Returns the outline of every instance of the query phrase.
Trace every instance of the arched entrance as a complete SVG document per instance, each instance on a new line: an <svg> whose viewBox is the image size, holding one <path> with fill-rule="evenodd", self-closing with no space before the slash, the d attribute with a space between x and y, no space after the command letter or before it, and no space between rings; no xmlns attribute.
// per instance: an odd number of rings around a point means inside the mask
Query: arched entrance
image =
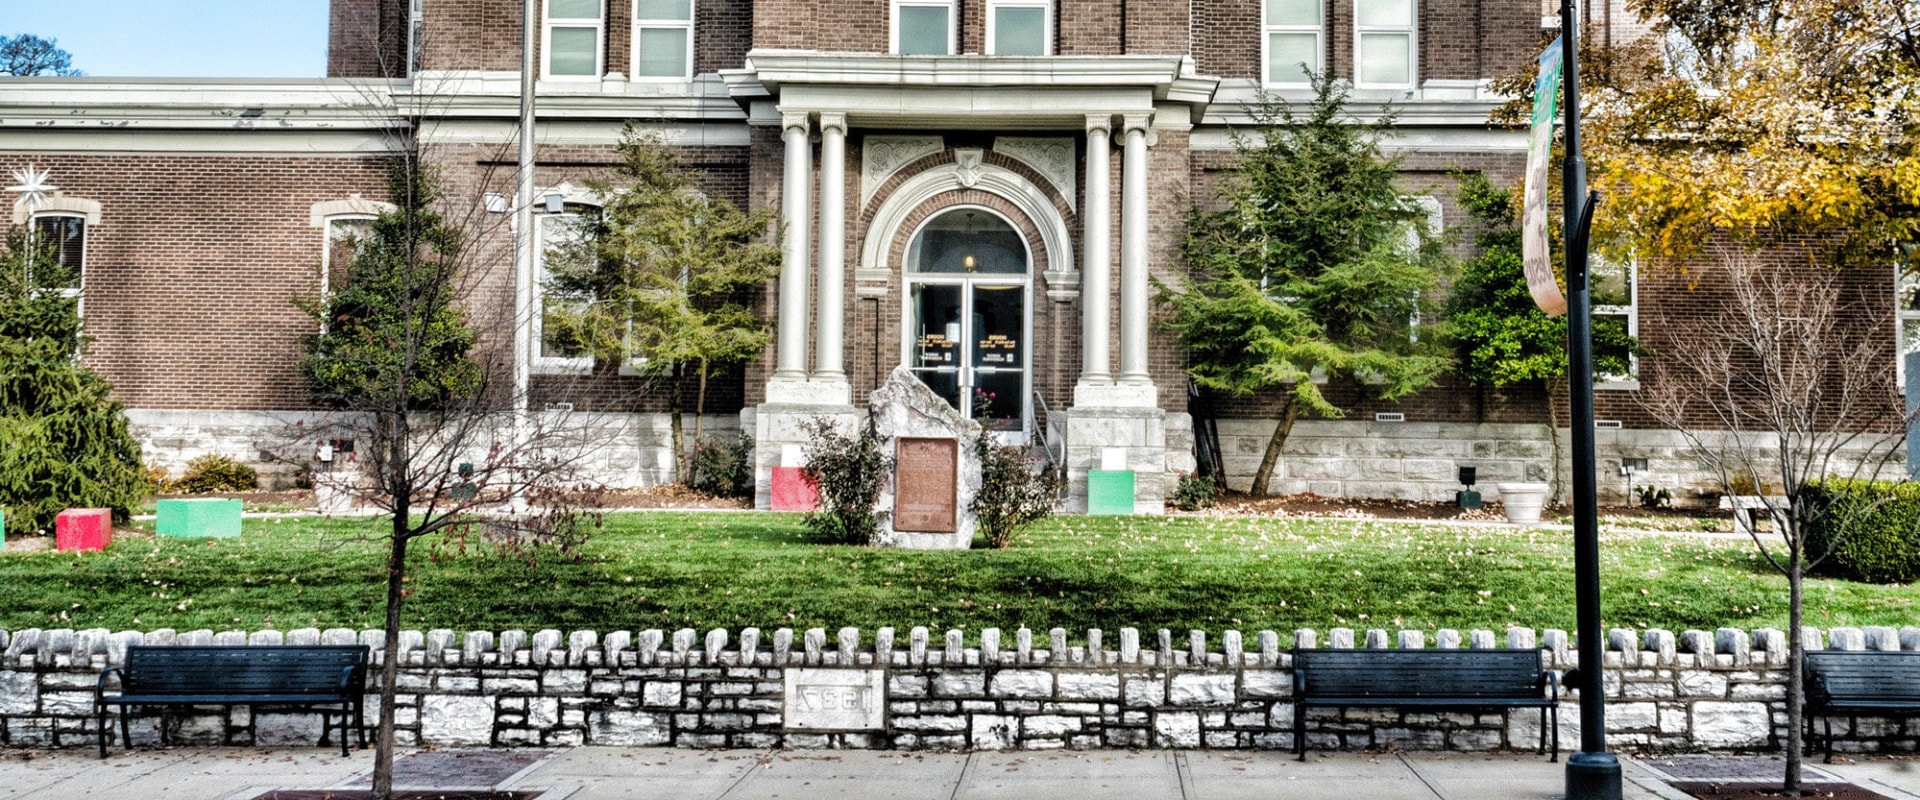
<svg viewBox="0 0 1920 800"><path fill-rule="evenodd" d="M1024 444L1031 414L1031 286L1032 258L1024 238L1008 221L987 208L963 206L949 209L929 219L912 237L905 256L903 362L927 385L965 415L981 422L1008 444Z"/></svg>

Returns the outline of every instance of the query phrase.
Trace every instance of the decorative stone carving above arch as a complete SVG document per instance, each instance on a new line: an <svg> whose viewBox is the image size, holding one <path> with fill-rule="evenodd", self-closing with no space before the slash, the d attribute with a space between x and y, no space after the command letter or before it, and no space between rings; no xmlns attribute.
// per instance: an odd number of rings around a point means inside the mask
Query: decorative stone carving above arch
<svg viewBox="0 0 1920 800"><path fill-rule="evenodd" d="M862 144L861 206L867 205L887 179L910 163L923 157L937 153L944 149L944 139L939 136L866 136Z"/></svg>
<svg viewBox="0 0 1920 800"><path fill-rule="evenodd" d="M1048 267L1044 274L1049 292L1077 292L1080 279L1070 229L1046 190L1014 171L988 162L969 159L968 163L950 162L926 170L903 180L872 214L868 223L855 276L860 284L885 284L899 265L890 262L891 245L912 213L941 194L968 189L986 192L1006 200L1037 228Z"/></svg>
<svg viewBox="0 0 1920 800"><path fill-rule="evenodd" d="M993 146L994 151L1026 165L1046 179L1073 210L1078 211L1075 187L1077 178L1076 165L1077 154L1074 139L1067 137L1002 137L995 138Z"/></svg>

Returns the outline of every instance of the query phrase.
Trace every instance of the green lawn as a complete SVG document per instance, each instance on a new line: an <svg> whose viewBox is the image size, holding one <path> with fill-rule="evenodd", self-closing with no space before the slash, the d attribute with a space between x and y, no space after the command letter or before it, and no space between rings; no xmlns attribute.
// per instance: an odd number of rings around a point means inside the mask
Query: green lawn
<svg viewBox="0 0 1920 800"><path fill-rule="evenodd" d="M1085 628L1292 630L1299 628L1574 628L1570 534L1557 530L1269 519L1058 517L1039 524L1021 545L1004 551L910 552L807 544L799 516L767 513L655 513L613 514L578 562L546 559L531 564L430 540L416 546L406 627L465 630L827 627L1034 628L1066 627L1078 639ZM377 626L383 576L373 520L248 519L240 539L184 540L122 535L106 554L10 553L0 557L0 628L225 629ZM1743 541L1626 531L1602 537L1606 626L1670 629L1785 626L1785 583ZM1913 588L1809 580L1809 625L1914 625Z"/></svg>

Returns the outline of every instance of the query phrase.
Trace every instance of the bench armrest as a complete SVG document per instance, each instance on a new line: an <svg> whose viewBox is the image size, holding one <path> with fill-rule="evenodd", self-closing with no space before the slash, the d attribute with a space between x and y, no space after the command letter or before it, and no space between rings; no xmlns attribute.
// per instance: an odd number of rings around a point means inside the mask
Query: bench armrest
<svg viewBox="0 0 1920 800"><path fill-rule="evenodd" d="M1547 689L1549 698L1557 700L1560 695L1559 673L1549 670L1543 672L1537 685L1543 685Z"/></svg>
<svg viewBox="0 0 1920 800"><path fill-rule="evenodd" d="M353 666L341 667L341 674L339 685L343 697L364 694L364 686L356 687L354 681L355 674L358 668Z"/></svg>
<svg viewBox="0 0 1920 800"><path fill-rule="evenodd" d="M98 678L95 689L96 706L100 705L103 701L105 696L105 691L110 678L116 676L121 676L122 683L124 683L124 677L118 668L109 667L103 670Z"/></svg>

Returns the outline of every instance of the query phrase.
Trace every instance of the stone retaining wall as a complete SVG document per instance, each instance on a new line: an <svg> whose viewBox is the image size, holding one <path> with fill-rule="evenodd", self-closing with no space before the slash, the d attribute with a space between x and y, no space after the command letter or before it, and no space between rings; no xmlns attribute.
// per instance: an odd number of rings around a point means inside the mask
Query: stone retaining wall
<svg viewBox="0 0 1920 800"><path fill-rule="evenodd" d="M1032 631L933 634L916 627L901 641L889 627L865 636L856 629L763 632L748 630L611 632L404 632L398 703L399 742L406 745L655 745L758 748L1212 748L1279 749L1292 747L1290 646L1495 648L1493 631L1333 631L1254 635L1157 632L1145 641L1130 627L1111 640L1097 629L1070 643L1064 629L1037 636ZM1612 631L1605 666L1610 740L1617 747L1767 751L1785 742L1785 633L1725 628L1714 631ZM310 628L285 632L0 630L0 746L91 746L93 690L100 670L121 660L128 644L370 644L380 658L381 632ZM1315 749L1531 749L1538 736L1538 712L1451 713L1316 709L1309 714L1309 739ZM865 731L799 730L786 684L802 670L880 671L884 724ZM311 745L320 726L312 715L210 711L135 722L135 743L156 742L162 723L175 742ZM1836 721L1842 751L1913 751L1920 723L1864 719ZM1920 651L1920 627L1804 630L1808 647ZM1575 664L1569 636L1563 631L1506 630L1504 647L1542 649L1554 670ZM1577 725L1578 705L1570 696L1562 706L1562 718Z"/></svg>

